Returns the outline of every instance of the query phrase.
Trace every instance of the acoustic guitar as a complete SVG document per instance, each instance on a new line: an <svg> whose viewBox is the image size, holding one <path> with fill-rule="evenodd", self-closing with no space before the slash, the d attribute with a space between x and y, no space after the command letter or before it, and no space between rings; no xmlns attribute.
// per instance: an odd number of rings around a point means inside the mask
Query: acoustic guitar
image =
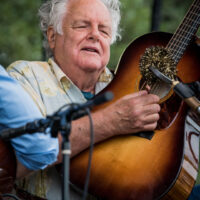
<svg viewBox="0 0 200 200"><path fill-rule="evenodd" d="M187 199L194 185L197 176L199 159L199 125L193 114L188 114L188 107L167 85L162 82L148 83L148 75L145 81L142 70L151 65L167 73L167 69L171 67L170 71L177 74L174 76L186 83L200 80L200 47L197 43L197 39L195 35L200 23L200 0L195 0L183 20L174 34L159 32L155 32L144 35L131 42L124 52L119 62L114 79L103 92L111 90L114 94L115 98L112 103L123 96L140 90L148 84L151 84L151 92L161 97L161 104L160 120L151 140L137 135L117 136L102 142L95 145L92 162L89 189L89 193L94 195L103 199L116 200L145 200L164 199L183 200ZM70 176L71 182L81 188L85 187L84 186L88 164L88 159L89 151L86 150L71 160L70 171ZM111 103L109 103L97 108L97 110L104 108ZM143 133L144 135L149 133Z"/></svg>
<svg viewBox="0 0 200 200"><path fill-rule="evenodd" d="M8 143L4 141L0 140L0 200L1 198L1 194L10 193L11 193L12 190L14 185L14 182L16 174L16 160L14 152L11 145Z"/></svg>

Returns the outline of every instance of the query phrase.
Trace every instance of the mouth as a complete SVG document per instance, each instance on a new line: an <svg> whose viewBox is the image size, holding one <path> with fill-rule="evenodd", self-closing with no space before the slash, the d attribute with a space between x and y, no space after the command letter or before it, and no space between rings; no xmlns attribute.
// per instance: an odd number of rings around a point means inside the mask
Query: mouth
<svg viewBox="0 0 200 200"><path fill-rule="evenodd" d="M85 51L99 54L99 53L98 49L91 47L85 47L80 50Z"/></svg>

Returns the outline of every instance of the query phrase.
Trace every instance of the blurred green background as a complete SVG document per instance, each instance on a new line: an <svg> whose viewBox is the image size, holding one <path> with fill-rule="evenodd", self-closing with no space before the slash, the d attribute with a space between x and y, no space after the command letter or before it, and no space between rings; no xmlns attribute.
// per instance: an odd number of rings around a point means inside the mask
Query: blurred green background
<svg viewBox="0 0 200 200"><path fill-rule="evenodd" d="M45 0L1 0L0 7L0 63L5 67L15 60L41 60L45 59L42 47L42 36L39 29L37 11L40 5ZM152 9L154 0L125 0L121 0L121 8L122 18L121 22L122 36L122 40L111 46L111 57L109 65L110 68L114 69L118 62L119 58L123 51L130 42L136 38L146 33L151 32L151 23ZM159 21L160 23L159 30L173 33L183 18L192 1L193 0L155 0L161 2L160 16Z"/></svg>
<svg viewBox="0 0 200 200"><path fill-rule="evenodd" d="M15 60L44 60L45 58L42 46L42 35L39 29L39 24L37 14L38 9L43 0L1 0L0 5L0 64L6 67ZM154 0L121 0L121 15L122 13L121 27L122 39L115 44L111 46L111 57L109 65L110 68L115 69L116 66L122 53L129 43L138 37L143 35L143 34L151 32L152 10ZM191 0L159 0L161 5L158 30L166 32L174 33L189 7L193 1ZM200 178L199 176L198 182L200 182Z"/></svg>

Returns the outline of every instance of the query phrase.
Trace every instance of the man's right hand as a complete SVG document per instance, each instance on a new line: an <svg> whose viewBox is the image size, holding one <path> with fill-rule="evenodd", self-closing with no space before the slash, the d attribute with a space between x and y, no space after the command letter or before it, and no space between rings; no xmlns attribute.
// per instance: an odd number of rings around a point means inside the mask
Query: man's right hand
<svg viewBox="0 0 200 200"><path fill-rule="evenodd" d="M105 140L113 136L117 135L137 133L137 132L155 130L159 116L160 107L158 103L159 101L159 97L150 93L149 95L147 91L142 91L125 96L108 106L103 109L97 111L92 114L93 123L94 127L95 139L95 143ZM72 132L70 138L72 145L72 157L76 155L83 150L87 148L90 144L90 135L89 122L87 116L72 122Z"/></svg>
<svg viewBox="0 0 200 200"><path fill-rule="evenodd" d="M158 103L159 101L159 97L155 95L151 94L148 94L148 92L144 90L139 92L128 95L125 96L118 100L114 103L106 108L103 112L104 112L104 116L107 116L105 120L108 118L109 123L109 127L112 129L113 135L127 134L132 133L136 133L142 131L148 131L153 130L156 128L158 119L159 119L159 115L160 107Z"/></svg>

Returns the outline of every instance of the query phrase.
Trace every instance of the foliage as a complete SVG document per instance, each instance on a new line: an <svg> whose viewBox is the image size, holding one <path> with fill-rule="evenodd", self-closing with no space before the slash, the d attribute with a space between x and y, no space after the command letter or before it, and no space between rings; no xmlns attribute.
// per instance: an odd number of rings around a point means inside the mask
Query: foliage
<svg viewBox="0 0 200 200"><path fill-rule="evenodd" d="M111 48L111 58L110 62L109 67L113 69L115 68L121 55L130 42L142 35L151 32L151 22L152 10L153 0L147 1L149 0L127 0L122 2L122 18L121 22L122 32L122 40L115 44ZM176 29L181 22L190 6L194 0L161 0L161 8L160 31L174 33Z"/></svg>
<svg viewBox="0 0 200 200"><path fill-rule="evenodd" d="M121 1L121 16L122 14L121 21L121 30L122 40L118 42L111 47L111 59L109 65L110 68L114 69L116 66L119 60L120 56L123 52L127 45L137 37L141 36L145 33L149 32L151 20L150 22L149 18L150 20L151 10L151 1L143 0L130 0L128 1Z"/></svg>
<svg viewBox="0 0 200 200"><path fill-rule="evenodd" d="M16 1L12 0L1 0L0 13L0 63L6 66L12 62L19 59L34 60L40 60L43 58L42 51L42 37L39 29L37 13L39 6L43 0L33 0L35 1L20 0ZM110 68L114 69L119 61L121 55L128 44L136 38L146 33L150 32L151 18L151 9L153 0L121 0L121 11L122 15L121 26L121 30L122 40L111 46L111 59L109 65ZM162 13L160 30L173 33L183 17L187 9L192 2L192 0L162 0Z"/></svg>
<svg viewBox="0 0 200 200"><path fill-rule="evenodd" d="M34 1L20 0L16 1L12 0L6 1L8 0L1 0L0 13L0 54L0 63L5 66L14 61L20 59L28 59L32 60L37 59L41 59L41 37L40 32L38 28L38 21L36 16L37 10L38 5L39 7L40 1Z"/></svg>

